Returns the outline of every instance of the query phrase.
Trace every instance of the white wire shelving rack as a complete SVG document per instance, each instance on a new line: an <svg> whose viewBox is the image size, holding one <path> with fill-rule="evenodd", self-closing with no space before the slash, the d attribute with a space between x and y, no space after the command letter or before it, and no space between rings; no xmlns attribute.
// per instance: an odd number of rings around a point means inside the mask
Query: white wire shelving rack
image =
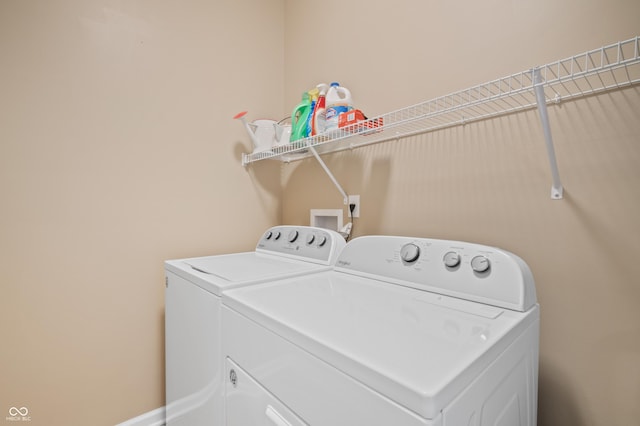
<svg viewBox="0 0 640 426"><path fill-rule="evenodd" d="M640 83L640 36L622 41L528 70L394 111L339 129L328 135L317 135L265 152L242 154L242 166L266 159L275 159L285 162L297 161L314 155L346 200L346 195L318 154L337 152L415 135L516 112L538 108L546 142L553 180L551 194L552 199L562 199L563 189L560 180L547 113L547 105L611 90L619 89Z"/></svg>

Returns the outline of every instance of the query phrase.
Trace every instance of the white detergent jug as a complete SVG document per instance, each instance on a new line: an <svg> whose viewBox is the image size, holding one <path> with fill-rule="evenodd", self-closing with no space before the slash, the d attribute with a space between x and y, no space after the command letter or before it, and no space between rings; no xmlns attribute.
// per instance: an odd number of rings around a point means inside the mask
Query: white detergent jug
<svg viewBox="0 0 640 426"><path fill-rule="evenodd" d="M338 118L341 113L349 111L353 108L353 104L350 91L346 87L340 86L338 82L333 82L329 88L326 95L326 113L325 132L329 132L338 128Z"/></svg>

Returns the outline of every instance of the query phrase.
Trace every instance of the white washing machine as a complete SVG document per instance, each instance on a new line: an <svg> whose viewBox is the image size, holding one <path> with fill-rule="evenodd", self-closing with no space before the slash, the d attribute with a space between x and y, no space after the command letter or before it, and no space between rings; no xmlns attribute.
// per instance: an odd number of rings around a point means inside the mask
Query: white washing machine
<svg viewBox="0 0 640 426"><path fill-rule="evenodd" d="M267 230L257 243L256 251L165 261L166 282L165 305L166 421L167 426L218 426L224 424L223 358L221 352L221 294L228 289L262 283L279 278L315 273L331 268L345 244L344 238L334 231L318 228L298 226L278 226Z"/></svg>
<svg viewBox="0 0 640 426"><path fill-rule="evenodd" d="M469 243L405 237L373 236L354 239L343 249L333 270L307 276L283 279L260 286L231 290L223 295L223 346L225 354L226 422L228 426L266 425L397 426L513 426L536 426L539 340L539 311L532 274L524 261L510 253L496 248Z"/></svg>

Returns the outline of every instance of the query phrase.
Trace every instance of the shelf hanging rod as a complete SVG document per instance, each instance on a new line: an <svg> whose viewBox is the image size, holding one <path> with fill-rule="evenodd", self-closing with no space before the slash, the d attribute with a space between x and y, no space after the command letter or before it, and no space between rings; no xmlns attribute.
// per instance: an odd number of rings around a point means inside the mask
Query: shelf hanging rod
<svg viewBox="0 0 640 426"><path fill-rule="evenodd" d="M533 71L533 75L534 89L539 113L542 124L543 131L552 174L552 180L551 199L563 199L563 188L560 179L555 153L549 122L549 121L543 83L541 75L540 68L535 68Z"/></svg>
<svg viewBox="0 0 640 426"><path fill-rule="evenodd" d="M349 203L347 194L321 158L314 147L310 143L307 139L306 143L308 148L316 159L325 172L331 180L334 185L338 190L343 197L344 203L346 205Z"/></svg>

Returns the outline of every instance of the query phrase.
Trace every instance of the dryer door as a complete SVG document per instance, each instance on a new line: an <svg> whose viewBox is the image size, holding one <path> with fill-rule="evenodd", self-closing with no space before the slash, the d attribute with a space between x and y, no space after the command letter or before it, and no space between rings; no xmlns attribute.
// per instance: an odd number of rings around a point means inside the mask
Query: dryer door
<svg viewBox="0 0 640 426"><path fill-rule="evenodd" d="M227 357L225 366L226 374L226 406L227 426L307 426L304 422L236 364Z"/></svg>

